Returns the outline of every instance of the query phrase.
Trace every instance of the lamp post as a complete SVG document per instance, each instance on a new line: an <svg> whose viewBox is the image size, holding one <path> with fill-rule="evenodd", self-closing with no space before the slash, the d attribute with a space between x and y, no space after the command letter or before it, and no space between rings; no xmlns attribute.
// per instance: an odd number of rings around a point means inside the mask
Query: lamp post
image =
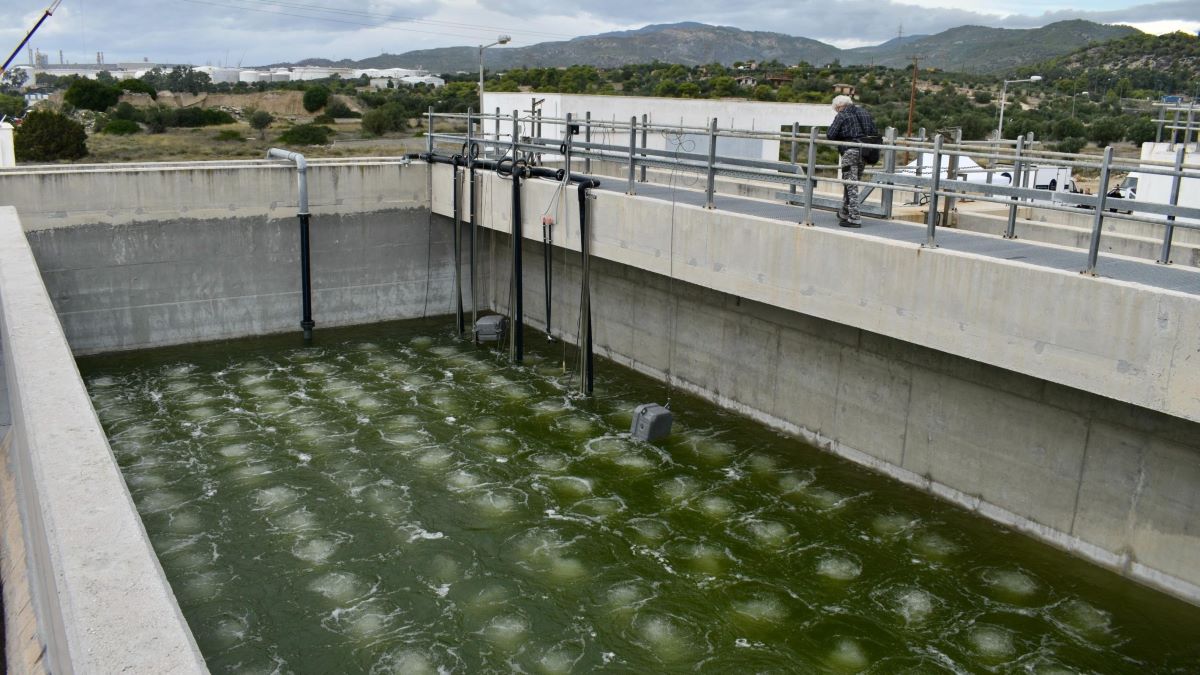
<svg viewBox="0 0 1200 675"><path fill-rule="evenodd" d="M1086 96L1090 95L1088 91L1083 91L1081 92L1073 93L1072 100L1072 105L1071 116L1073 120L1075 117L1075 102L1077 93Z"/></svg>
<svg viewBox="0 0 1200 675"><path fill-rule="evenodd" d="M1003 130L1004 114L1006 102L1006 91L1008 83L1033 82L1037 82L1043 79L1041 75L1034 75L1028 78L1009 80L1005 80L1003 84L999 121L997 133L997 140L1003 140Z"/></svg>
<svg viewBox="0 0 1200 675"><path fill-rule="evenodd" d="M507 35L499 35L497 41L486 45L479 45L479 102L481 114L483 110L484 78L484 69L483 60L484 50L493 46L506 44L511 41L511 37Z"/></svg>

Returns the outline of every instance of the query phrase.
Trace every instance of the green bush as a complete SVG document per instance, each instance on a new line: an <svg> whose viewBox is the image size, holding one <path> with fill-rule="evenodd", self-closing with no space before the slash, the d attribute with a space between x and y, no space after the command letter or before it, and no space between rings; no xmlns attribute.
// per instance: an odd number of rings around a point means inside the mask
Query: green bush
<svg viewBox="0 0 1200 675"><path fill-rule="evenodd" d="M325 108L325 113L333 118L358 118L362 117L361 113L352 110L344 102L335 99L327 104Z"/></svg>
<svg viewBox="0 0 1200 675"><path fill-rule="evenodd" d="M116 86L85 78L75 78L64 94L64 100L78 108L101 112L117 104L120 95L122 90Z"/></svg>
<svg viewBox="0 0 1200 675"><path fill-rule="evenodd" d="M21 125L16 129L14 141L16 158L20 161L40 162L82 158L88 154L86 143L86 133L83 126L64 115L50 111L35 111L28 114Z"/></svg>
<svg viewBox="0 0 1200 675"><path fill-rule="evenodd" d="M20 117L26 107L24 99L19 96L12 96L0 94L0 116L6 115L10 117Z"/></svg>
<svg viewBox="0 0 1200 675"><path fill-rule="evenodd" d="M260 139L265 138L265 129L271 125L274 121L274 117L269 112L262 110L247 110L247 121L252 128L259 131Z"/></svg>
<svg viewBox="0 0 1200 675"><path fill-rule="evenodd" d="M118 119L111 119L101 130L102 133L118 135L128 135L140 132L140 127L137 122L127 119Z"/></svg>
<svg viewBox="0 0 1200 675"><path fill-rule="evenodd" d="M236 121L230 114L220 110L208 108L181 108L173 111L173 123L169 122L167 126L182 127L197 127L230 124Z"/></svg>
<svg viewBox="0 0 1200 675"><path fill-rule="evenodd" d="M306 111L311 112L315 112L325 106L329 100L330 94L329 90L323 86L318 85L305 90L303 97L303 105Z"/></svg>
<svg viewBox="0 0 1200 675"><path fill-rule="evenodd" d="M313 123L316 124L331 124L335 122L335 118L327 113L324 113L314 118Z"/></svg>
<svg viewBox="0 0 1200 675"><path fill-rule="evenodd" d="M303 124L289 128L279 136L279 142L295 145L322 145L327 144L333 132L329 127L312 124Z"/></svg>
<svg viewBox="0 0 1200 675"><path fill-rule="evenodd" d="M984 90L976 90L973 95L974 101L979 104L984 105L991 103L993 100L993 96L991 92Z"/></svg>
<svg viewBox="0 0 1200 675"><path fill-rule="evenodd" d="M134 93L142 93L149 94L153 101L157 99L157 91L147 83L141 80L135 79L125 79L116 84L124 91Z"/></svg>
<svg viewBox="0 0 1200 675"><path fill-rule="evenodd" d="M221 129L215 136L215 140L220 141L231 141L242 142L245 140L241 132L235 129Z"/></svg>
<svg viewBox="0 0 1200 675"><path fill-rule="evenodd" d="M390 102L368 112L362 116L362 130L371 135L379 136L392 131L400 131L406 129L409 116L403 105L398 102Z"/></svg>
<svg viewBox="0 0 1200 675"><path fill-rule="evenodd" d="M1074 136L1065 138L1056 144L1056 149L1058 152L1073 153L1078 153L1086 144L1086 139L1078 136Z"/></svg>

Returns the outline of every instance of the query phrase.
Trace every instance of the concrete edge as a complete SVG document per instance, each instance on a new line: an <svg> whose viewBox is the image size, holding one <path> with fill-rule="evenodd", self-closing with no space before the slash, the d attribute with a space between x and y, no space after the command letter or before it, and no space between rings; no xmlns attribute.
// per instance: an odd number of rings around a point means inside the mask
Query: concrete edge
<svg viewBox="0 0 1200 675"><path fill-rule="evenodd" d="M44 657L46 646L40 637L34 612L25 541L16 495L15 484L10 457L13 435L9 427L0 427L0 582L3 592L4 621L3 666L7 673L41 675L48 673Z"/></svg>
<svg viewBox="0 0 1200 675"><path fill-rule="evenodd" d="M1195 605L1200 605L1200 586L1141 564L1128 555L1118 555L1076 537L1043 525L974 496L882 460L835 440L684 380L597 344L596 353L618 364L678 388L723 408L746 416L770 427L798 437L813 446L932 495L1068 553L1142 584ZM526 318L527 326L546 331L544 323ZM572 341L576 336L557 331L556 339Z"/></svg>
<svg viewBox="0 0 1200 675"><path fill-rule="evenodd" d="M4 346L5 377L12 410L12 464L25 544L38 632L45 645L45 668L54 673L204 673L208 671L150 542L92 406L14 208L0 206L0 341Z"/></svg>

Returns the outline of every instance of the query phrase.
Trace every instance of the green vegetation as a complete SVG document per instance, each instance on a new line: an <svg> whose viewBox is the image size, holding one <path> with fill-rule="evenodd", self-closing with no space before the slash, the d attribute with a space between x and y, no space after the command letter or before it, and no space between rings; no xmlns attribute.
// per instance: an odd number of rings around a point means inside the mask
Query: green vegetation
<svg viewBox="0 0 1200 675"><path fill-rule="evenodd" d="M140 132L140 127L137 122L127 119L111 119L101 130L102 133L118 135L128 135Z"/></svg>
<svg viewBox="0 0 1200 675"><path fill-rule="evenodd" d="M41 162L78 159L87 156L86 133L83 126L65 115L50 111L34 111L27 114L22 124L16 129L14 141L16 158L22 162Z"/></svg>
<svg viewBox="0 0 1200 675"><path fill-rule="evenodd" d="M121 94L121 88L104 83L98 80L76 77L69 85L64 95L64 100L77 108L99 112L104 112L109 108L116 105Z"/></svg>
<svg viewBox="0 0 1200 675"><path fill-rule="evenodd" d="M242 133L235 129L223 129L218 131L214 138L218 141L229 141L244 142L245 140Z"/></svg>
<svg viewBox="0 0 1200 675"><path fill-rule="evenodd" d="M6 115L10 117L20 117L26 108L24 99L19 96L13 96L0 94L0 116Z"/></svg>
<svg viewBox="0 0 1200 675"><path fill-rule="evenodd" d="M305 90L303 97L303 105L305 110L309 112L315 112L326 106L330 96L330 91L325 87L318 85Z"/></svg>
<svg viewBox="0 0 1200 675"><path fill-rule="evenodd" d="M300 124L292 127L284 131L279 137L280 142L293 145L326 145L334 130L326 126L314 124Z"/></svg>
<svg viewBox="0 0 1200 675"><path fill-rule="evenodd" d="M260 139L265 139L265 130L274 122L274 118L269 112L262 110L247 110L247 120L251 128L259 132Z"/></svg>

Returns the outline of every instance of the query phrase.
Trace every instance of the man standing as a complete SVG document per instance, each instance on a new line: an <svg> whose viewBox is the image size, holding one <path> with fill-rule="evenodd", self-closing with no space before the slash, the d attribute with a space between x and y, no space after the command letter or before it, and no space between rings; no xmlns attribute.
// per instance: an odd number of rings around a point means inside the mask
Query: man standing
<svg viewBox="0 0 1200 675"><path fill-rule="evenodd" d="M878 135L874 120L866 110L855 105L849 96L839 95L834 98L832 104L836 114L834 121L828 128L826 136L829 140L840 141L861 142L864 137ZM862 224L859 208L859 185L845 184L842 208L838 211L840 227L860 228ZM842 146L840 163L843 180L860 181L865 167L862 155L862 149L857 147Z"/></svg>

